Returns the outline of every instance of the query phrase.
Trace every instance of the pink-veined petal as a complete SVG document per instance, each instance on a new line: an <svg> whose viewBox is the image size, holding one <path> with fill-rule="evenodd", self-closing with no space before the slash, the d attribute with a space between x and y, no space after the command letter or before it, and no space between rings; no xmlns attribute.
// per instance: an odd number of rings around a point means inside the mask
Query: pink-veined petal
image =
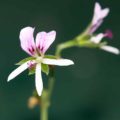
<svg viewBox="0 0 120 120"><path fill-rule="evenodd" d="M97 23L101 16L101 7L99 3L95 3L94 13L92 22L92 26L96 24L97 24Z"/></svg>
<svg viewBox="0 0 120 120"><path fill-rule="evenodd" d="M95 4L94 15L94 21L98 22L100 19L104 19L108 14L110 10L109 9L109 8L102 9L99 3L97 3ZM97 23L92 22L95 24Z"/></svg>
<svg viewBox="0 0 120 120"><path fill-rule="evenodd" d="M96 3L95 5L93 18L92 21L89 32L89 34L91 34L96 31L103 22L104 18L108 15L109 11L109 8L102 9L99 3Z"/></svg>
<svg viewBox="0 0 120 120"><path fill-rule="evenodd" d="M37 64L36 66L35 77L35 84L38 95L41 96L43 88L43 85L41 71L41 64Z"/></svg>
<svg viewBox="0 0 120 120"><path fill-rule="evenodd" d="M42 62L42 63L50 65L55 65L62 66L66 66L73 65L75 63L71 60L67 59L52 59L44 58Z"/></svg>
<svg viewBox="0 0 120 120"><path fill-rule="evenodd" d="M26 27L24 28L20 31L20 35L19 36L22 49L29 54L33 56L35 52L35 44L33 35L34 31L34 28L30 27Z"/></svg>
<svg viewBox="0 0 120 120"><path fill-rule="evenodd" d="M110 46L107 45L100 47L101 49L106 51L109 52L110 52L117 55L120 54L119 48L118 50L117 48Z"/></svg>
<svg viewBox="0 0 120 120"><path fill-rule="evenodd" d="M103 22L103 20L99 20L101 21L97 22L97 24L92 24L90 28L89 29L88 34L90 34L90 35L94 33L99 27Z"/></svg>
<svg viewBox="0 0 120 120"><path fill-rule="evenodd" d="M46 34L48 33L44 32L39 32L36 36L36 46L38 49L38 51L39 49L41 53L44 47L44 43L46 39Z"/></svg>
<svg viewBox="0 0 120 120"><path fill-rule="evenodd" d="M29 67L28 64L29 60L28 62L26 62L20 66L16 69L9 75L7 80L8 82L17 76Z"/></svg>
<svg viewBox="0 0 120 120"><path fill-rule="evenodd" d="M46 34L46 38L43 45L43 53L45 53L50 46L54 41L56 37L56 31L52 31Z"/></svg>

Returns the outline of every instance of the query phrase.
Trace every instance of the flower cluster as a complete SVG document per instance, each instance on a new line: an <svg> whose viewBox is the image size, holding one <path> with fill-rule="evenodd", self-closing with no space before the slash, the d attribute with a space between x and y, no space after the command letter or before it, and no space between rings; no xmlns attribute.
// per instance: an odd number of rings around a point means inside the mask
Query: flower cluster
<svg viewBox="0 0 120 120"><path fill-rule="evenodd" d="M88 42L86 43L90 42L89 43L88 47L89 45L92 46L96 46L103 50L116 54L120 54L120 52L117 48L107 45L107 42L102 42L102 39L106 37L112 39L113 35L111 31L110 30L106 30L106 32L104 33L95 34L95 32L100 26L103 22L104 20L107 16L110 10L109 9L109 8L102 9L99 3L95 3L94 13L93 16L92 21L91 23L85 31L84 33L84 37L87 38ZM86 37L87 36L89 37Z"/></svg>
<svg viewBox="0 0 120 120"><path fill-rule="evenodd" d="M95 6L94 10L94 14L93 18L92 23L89 30L89 34L93 34L102 23L104 19L108 14L110 10L109 9L109 8L102 9L99 3L96 3ZM100 33L96 35L93 35L90 40L91 40L91 42L98 44L99 44L104 37L112 38L113 36L111 31L109 30L108 30L104 33ZM119 54L120 52L117 48L107 45L104 45L100 46L100 49L102 49L109 52L116 54Z"/></svg>
<svg viewBox="0 0 120 120"><path fill-rule="evenodd" d="M8 77L8 81L12 80L14 78L28 68L30 69L35 68L35 81L36 89L38 93L39 96L41 96L43 88L42 76L41 74L42 66L45 65L51 65L66 66L74 64L73 61L72 61L68 59L64 59L50 58L46 56L45 57L45 53L50 46L53 42L54 41L56 36L56 32L55 31L47 32L49 33L43 32L39 32L36 36L36 41L35 43L33 35L34 33L34 28L30 27L24 27L20 32L20 37L19 35L21 46L21 48L31 56L33 56L28 59L24 60L23 59L22 65L21 65L11 73Z"/></svg>

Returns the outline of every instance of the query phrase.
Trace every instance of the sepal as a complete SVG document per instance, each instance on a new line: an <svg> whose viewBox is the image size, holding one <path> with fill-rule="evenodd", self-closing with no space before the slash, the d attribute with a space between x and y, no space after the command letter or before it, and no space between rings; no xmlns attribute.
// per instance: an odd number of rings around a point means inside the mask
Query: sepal
<svg viewBox="0 0 120 120"><path fill-rule="evenodd" d="M57 57L53 55L45 55L44 58L55 59L57 59Z"/></svg>
<svg viewBox="0 0 120 120"><path fill-rule="evenodd" d="M47 76L49 73L49 66L47 64L43 64L42 62L41 66L42 68L42 72L44 72Z"/></svg>
<svg viewBox="0 0 120 120"><path fill-rule="evenodd" d="M37 58L32 57L28 57L24 59L15 64L16 65L21 65L26 62L30 60L35 60Z"/></svg>
<svg viewBox="0 0 120 120"><path fill-rule="evenodd" d="M35 67L33 67L29 69L29 71L28 75L32 75L35 74Z"/></svg>

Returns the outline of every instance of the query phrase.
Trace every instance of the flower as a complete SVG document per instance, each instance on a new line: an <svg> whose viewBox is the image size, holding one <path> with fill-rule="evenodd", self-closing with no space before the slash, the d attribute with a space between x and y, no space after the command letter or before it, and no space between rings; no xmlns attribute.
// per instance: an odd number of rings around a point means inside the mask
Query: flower
<svg viewBox="0 0 120 120"><path fill-rule="evenodd" d="M109 8L102 9L99 3L96 2L95 5L93 18L89 28L88 33L90 34L94 33L103 22L104 18L108 15L109 11L110 11Z"/></svg>
<svg viewBox="0 0 120 120"><path fill-rule="evenodd" d="M36 37L36 41L35 43L33 35L34 31L34 28L30 27L24 27L20 32L20 37L19 35L21 46L21 48L31 56L32 56L33 59L32 60L28 60L21 65L16 69L8 76L8 80L6 81L10 81L11 80L28 68L31 69L33 67L35 67L35 83L36 89L38 93L39 96L41 96L43 87L42 76L41 72L42 66L42 64L51 65L66 66L74 64L75 63L71 60L67 59L59 59L47 58L45 57L45 53L50 46L54 41L56 36L56 32L55 31L47 32L49 33L43 32L41 32L37 33Z"/></svg>
<svg viewBox="0 0 120 120"><path fill-rule="evenodd" d="M103 42L100 41L105 37L112 38L113 36L111 31L108 30L104 33L100 33L96 35L91 37L90 41L95 44L99 44ZM118 50L117 48L104 44L99 46L99 47L101 47L99 48L108 52L110 52L116 54L120 54L119 48Z"/></svg>

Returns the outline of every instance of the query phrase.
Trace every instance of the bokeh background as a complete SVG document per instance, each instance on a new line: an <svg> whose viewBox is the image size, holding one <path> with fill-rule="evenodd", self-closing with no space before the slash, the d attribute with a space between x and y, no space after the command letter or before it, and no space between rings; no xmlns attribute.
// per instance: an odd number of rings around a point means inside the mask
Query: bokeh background
<svg viewBox="0 0 120 120"><path fill-rule="evenodd" d="M7 78L10 72L17 67L13 64L28 56L25 52L21 50L20 46L19 37L19 33L22 28L28 26L36 27L36 31L43 31L57 30L57 36L56 40L48 52L50 54L54 54L56 45L67 40L71 39L77 35L84 30L84 29L89 23L92 17L95 0L6 0L2 1L2 0L0 2L0 120L39 120L39 108L37 107L32 110L28 109L27 103L30 96L32 92L35 88L34 81L34 75L29 77L27 75L28 71L26 71L9 83L7 83ZM120 57L97 49L79 48L71 48L64 51L62 55L64 57L74 60L75 64L74 66L64 67L56 67L56 81L53 95L52 100L52 104L49 115L49 120L120 120ZM103 32L108 28L112 30L114 34L114 40L109 40L109 44L118 47L120 50L120 13L119 15L120 7L120 0L99 0L99 1L103 8L108 6L111 10L111 12L97 32ZM48 81L45 75L44 78L44 84Z"/></svg>

